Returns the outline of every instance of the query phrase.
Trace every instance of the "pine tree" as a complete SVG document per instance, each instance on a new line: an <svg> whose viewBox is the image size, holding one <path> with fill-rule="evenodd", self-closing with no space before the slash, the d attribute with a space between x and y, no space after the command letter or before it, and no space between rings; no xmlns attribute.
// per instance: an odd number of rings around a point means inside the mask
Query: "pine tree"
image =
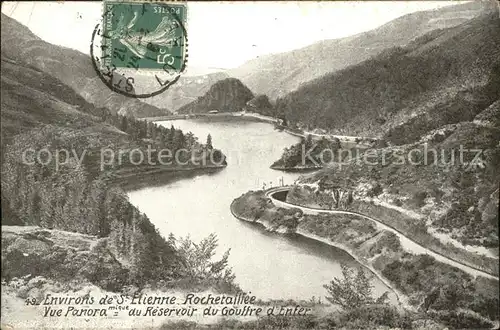
<svg viewBox="0 0 500 330"><path fill-rule="evenodd" d="M176 130L174 134L173 144L173 148L176 150L183 148L184 148L185 144L185 137L182 131L180 130Z"/></svg>
<svg viewBox="0 0 500 330"><path fill-rule="evenodd" d="M121 126L120 128L123 132L127 132L128 128L128 121L126 116L122 116L121 122Z"/></svg>

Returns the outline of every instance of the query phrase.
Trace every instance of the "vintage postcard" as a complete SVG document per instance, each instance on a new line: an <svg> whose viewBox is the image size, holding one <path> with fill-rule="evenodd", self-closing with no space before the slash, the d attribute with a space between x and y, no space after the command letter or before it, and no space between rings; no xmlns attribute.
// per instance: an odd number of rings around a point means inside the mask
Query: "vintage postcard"
<svg viewBox="0 0 500 330"><path fill-rule="evenodd" d="M318 329L499 329L500 57L500 8L497 1L281 1L251 2L108 0L100 1L68 1L2 2L1 28L1 329L208 329L297 330Z"/></svg>

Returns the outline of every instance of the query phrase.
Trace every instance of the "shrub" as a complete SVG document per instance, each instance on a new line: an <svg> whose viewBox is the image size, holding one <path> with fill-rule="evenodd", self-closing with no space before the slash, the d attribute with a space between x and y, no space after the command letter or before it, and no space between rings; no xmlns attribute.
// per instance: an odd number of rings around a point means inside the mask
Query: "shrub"
<svg viewBox="0 0 500 330"><path fill-rule="evenodd" d="M411 318L406 314L400 314L395 307L387 305L372 305L368 306L364 306L352 309L343 313L340 319L342 324L348 325L354 323L361 328L371 328L367 325L383 326L387 326L391 328L398 328L407 329L411 328Z"/></svg>
<svg viewBox="0 0 500 330"><path fill-rule="evenodd" d="M371 197L375 197L380 195L383 191L383 190L382 186L378 183L370 189L367 193L368 196Z"/></svg>

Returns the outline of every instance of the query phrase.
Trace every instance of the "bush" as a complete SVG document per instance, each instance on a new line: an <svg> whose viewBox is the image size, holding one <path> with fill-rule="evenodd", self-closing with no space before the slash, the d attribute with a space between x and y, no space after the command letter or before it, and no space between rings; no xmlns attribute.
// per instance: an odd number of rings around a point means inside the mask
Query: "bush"
<svg viewBox="0 0 500 330"><path fill-rule="evenodd" d="M387 299L387 291L377 299L372 298L372 285L362 269L360 267L355 275L354 270L343 264L341 266L343 279L335 278L328 284L323 286L327 291L329 295L326 298L330 303L338 305L347 310L359 307L364 305L379 304L385 303Z"/></svg>

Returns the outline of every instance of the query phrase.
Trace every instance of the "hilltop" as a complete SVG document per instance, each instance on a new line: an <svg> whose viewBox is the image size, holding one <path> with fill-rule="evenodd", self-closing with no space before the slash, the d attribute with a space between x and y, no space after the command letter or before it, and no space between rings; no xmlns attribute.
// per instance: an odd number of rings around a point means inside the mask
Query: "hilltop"
<svg viewBox="0 0 500 330"><path fill-rule="evenodd" d="M436 29L444 29L458 25L480 14L489 8L496 8L495 4L490 1L475 1L454 6L449 6L433 10L417 12L402 16L373 30L344 38L331 40L324 40L300 49L288 52L263 56L247 62L237 68L227 71L230 76L238 78L253 91L257 94L267 94L272 101L298 88L303 84L322 76L362 62L388 48L405 45L414 39Z"/></svg>
<svg viewBox="0 0 500 330"><path fill-rule="evenodd" d="M498 70L500 54L500 21L496 11L478 17L452 28L438 29L412 41L409 45L390 49L361 63L316 79L304 85L297 90L276 101L277 111L285 113L286 119L292 123L304 127L317 127L348 135L386 136L392 143L401 144L413 141L426 131L436 128L442 125L471 119L482 110L498 99L500 88L498 88Z"/></svg>
<svg viewBox="0 0 500 330"><path fill-rule="evenodd" d="M106 107L115 113L137 117L144 117L170 114L170 112L142 102L136 99L124 96L112 91L104 85L93 68L91 60L89 56L73 49L51 44L42 40L31 32L28 28L2 13L1 20L1 39L2 57L7 58L23 66L31 67L42 71L58 79L88 101L97 107ZM113 79L120 79L117 74Z"/></svg>
<svg viewBox="0 0 500 330"><path fill-rule="evenodd" d="M204 95L199 97L194 101L178 109L178 113L183 113L187 114L194 113L203 113L215 110L222 112L231 112L240 111L245 107L247 102L253 99L254 95L242 82L234 78L226 78L228 79L221 80L212 85L208 91Z"/></svg>

